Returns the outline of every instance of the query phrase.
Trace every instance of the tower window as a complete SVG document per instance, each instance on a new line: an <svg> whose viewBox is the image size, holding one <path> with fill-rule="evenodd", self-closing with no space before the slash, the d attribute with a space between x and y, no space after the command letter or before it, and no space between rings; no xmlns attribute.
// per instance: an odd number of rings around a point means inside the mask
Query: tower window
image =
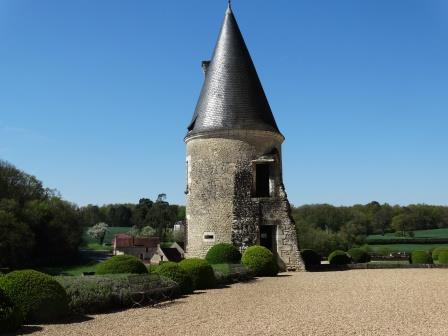
<svg viewBox="0 0 448 336"><path fill-rule="evenodd" d="M203 237L203 241L206 242L214 242L215 240L215 234L212 232L204 232Z"/></svg>
<svg viewBox="0 0 448 336"><path fill-rule="evenodd" d="M256 165L256 169L255 173L256 177L255 186L255 197L269 197L270 195L270 165L266 163L259 163L257 164Z"/></svg>

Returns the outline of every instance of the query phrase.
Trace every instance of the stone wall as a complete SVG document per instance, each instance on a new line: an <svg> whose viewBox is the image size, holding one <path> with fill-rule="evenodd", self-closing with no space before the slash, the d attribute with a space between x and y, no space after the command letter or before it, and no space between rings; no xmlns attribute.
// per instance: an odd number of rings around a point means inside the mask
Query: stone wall
<svg viewBox="0 0 448 336"><path fill-rule="evenodd" d="M204 257L210 247L218 243L232 243L243 251L246 247L259 243L259 225L268 223L276 226L276 242L278 254L286 269L303 269L303 265L298 249L295 225L290 215L290 208L282 182L281 157L281 144L284 138L276 133L260 131L228 131L230 132L198 135L186 139L188 164L187 209L187 236L186 257ZM253 176L253 160L273 151L277 153L274 184L275 192L273 197L261 198L254 198L252 194ZM215 240L207 242L203 238L204 232L214 233Z"/></svg>

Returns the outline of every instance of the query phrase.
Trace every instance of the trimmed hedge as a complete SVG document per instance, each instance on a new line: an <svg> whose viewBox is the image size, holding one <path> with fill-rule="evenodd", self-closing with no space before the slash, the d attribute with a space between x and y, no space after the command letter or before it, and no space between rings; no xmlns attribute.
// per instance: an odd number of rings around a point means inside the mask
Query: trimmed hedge
<svg viewBox="0 0 448 336"><path fill-rule="evenodd" d="M167 262L158 266L154 271L154 273L158 274L174 281L178 284L181 294L189 294L193 292L194 288L193 280L191 276L182 268L178 264L174 262Z"/></svg>
<svg viewBox="0 0 448 336"><path fill-rule="evenodd" d="M11 332L16 330L22 325L23 321L23 316L21 311L13 303L9 297L5 294L3 290L0 289L0 333L4 331L5 332Z"/></svg>
<svg viewBox="0 0 448 336"><path fill-rule="evenodd" d="M237 282L246 281L253 279L253 275L252 271L248 269L245 265L241 264L215 264L212 265L214 272L216 278L218 283L223 285Z"/></svg>
<svg viewBox="0 0 448 336"><path fill-rule="evenodd" d="M427 251L421 250L416 250L412 252L410 256L410 263L413 264L433 264L433 261L431 256Z"/></svg>
<svg viewBox="0 0 448 336"><path fill-rule="evenodd" d="M221 243L213 246L209 249L205 258L210 264L223 264L225 263L236 264L240 263L242 255L236 247L231 244Z"/></svg>
<svg viewBox="0 0 448 336"><path fill-rule="evenodd" d="M351 262L351 259L349 255L345 252L341 250L336 250L332 252L328 257L329 264L334 265L345 265Z"/></svg>
<svg viewBox="0 0 448 336"><path fill-rule="evenodd" d="M265 247L257 245L254 245L246 249L242 257L241 262L246 266L257 276L275 276L279 273L279 268L274 255L270 250Z"/></svg>
<svg viewBox="0 0 448 336"><path fill-rule="evenodd" d="M198 258L183 259L179 264L180 267L187 272L192 279L194 285L194 289L205 289L212 288L216 286L216 279L213 270L211 266L206 260Z"/></svg>
<svg viewBox="0 0 448 336"><path fill-rule="evenodd" d="M358 263L365 263L370 262L371 258L369 254L364 250L360 248L353 248L347 251L347 252L350 256L353 262Z"/></svg>
<svg viewBox="0 0 448 336"><path fill-rule="evenodd" d="M305 249L301 251L302 260L304 261L306 269L313 266L316 266L321 264L321 257L318 253L311 249Z"/></svg>
<svg viewBox="0 0 448 336"><path fill-rule="evenodd" d="M437 247L439 248L435 248L432 252L432 258L434 261L438 260L439 256L442 251L448 251L448 247Z"/></svg>
<svg viewBox="0 0 448 336"><path fill-rule="evenodd" d="M0 277L0 287L12 301L20 310L26 322L33 323L52 322L64 316L68 311L68 297L63 287L49 275L32 270L23 270L9 273L7 275Z"/></svg>
<svg viewBox="0 0 448 336"><path fill-rule="evenodd" d="M439 253L438 258L439 264L448 264L448 250L444 250Z"/></svg>
<svg viewBox="0 0 448 336"><path fill-rule="evenodd" d="M76 314L92 314L109 312L118 309L129 308L133 306L131 290L127 274L112 274L99 276L97 275L80 277L76 276L59 276L54 279L59 282L68 294L70 311ZM152 297L156 298L166 291L162 288L173 287L177 287L177 284L171 280L157 274L150 274L146 275L136 275L143 279L145 289L152 290Z"/></svg>
<svg viewBox="0 0 448 336"><path fill-rule="evenodd" d="M146 266L137 258L133 256L129 255L116 255L99 264L96 269L96 274L100 275L109 274L143 274L148 273Z"/></svg>

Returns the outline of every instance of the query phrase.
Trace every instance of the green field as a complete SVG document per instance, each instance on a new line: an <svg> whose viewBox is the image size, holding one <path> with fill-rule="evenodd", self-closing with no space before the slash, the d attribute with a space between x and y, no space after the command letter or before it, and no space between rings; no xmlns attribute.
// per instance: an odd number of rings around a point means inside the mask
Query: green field
<svg viewBox="0 0 448 336"><path fill-rule="evenodd" d="M396 241L401 239L424 238L435 238L439 239L448 238L448 228L443 228L441 229L419 230L414 231L414 237L404 237L396 236L395 233L388 233L384 235L369 235L366 241L373 240L380 241L384 241L384 244L368 244L373 252L377 252L383 254L388 251L391 252L411 252L414 250L424 250L429 251L437 247L448 247L448 244L442 243L430 243L426 244L420 243L392 244L387 244L388 240L394 240Z"/></svg>
<svg viewBox="0 0 448 336"><path fill-rule="evenodd" d="M112 240L114 236L115 235L121 233L126 233L130 231L132 227L110 227L108 232L106 234L104 241L105 244L112 244ZM98 242L98 240L93 239L87 235L87 230L89 229L85 227L83 235L83 240L85 244L99 243Z"/></svg>
<svg viewBox="0 0 448 336"><path fill-rule="evenodd" d="M414 238L448 238L448 228L443 228L441 229L419 230L413 231L414 233ZM394 235L396 234L394 233L387 233L384 235L368 235L367 240L373 239L377 240L400 239L409 239L410 237L409 236L403 237Z"/></svg>
<svg viewBox="0 0 448 336"><path fill-rule="evenodd" d="M367 245L370 247L373 252L380 252L385 250L386 249L390 252L411 252L415 250L424 250L428 251L433 249L437 247L447 247L448 249L448 244L395 244L373 245L369 245L371 244Z"/></svg>
<svg viewBox="0 0 448 336"><path fill-rule="evenodd" d="M39 269L39 271L52 275L68 275L77 276L82 275L83 272L94 272L96 271L96 267L98 264L98 262L93 262L93 261L87 263L83 265L63 266L55 267L46 267Z"/></svg>

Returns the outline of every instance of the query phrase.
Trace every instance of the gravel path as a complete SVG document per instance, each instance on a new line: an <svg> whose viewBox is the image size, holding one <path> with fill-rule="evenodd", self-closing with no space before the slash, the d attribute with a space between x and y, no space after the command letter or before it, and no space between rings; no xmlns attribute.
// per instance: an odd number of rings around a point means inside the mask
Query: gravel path
<svg viewBox="0 0 448 336"><path fill-rule="evenodd" d="M67 325L46 325L32 335L56 335L60 336L83 335L139 336L156 335L312 335L379 335L383 336L392 335L448 335L448 320L446 312L448 305L448 269L395 269L393 270L356 270L337 272L305 273L288 273L276 278L263 278L250 283L233 285L229 288L205 291L176 301L161 308L138 308L111 314L96 315L89 321Z"/></svg>

